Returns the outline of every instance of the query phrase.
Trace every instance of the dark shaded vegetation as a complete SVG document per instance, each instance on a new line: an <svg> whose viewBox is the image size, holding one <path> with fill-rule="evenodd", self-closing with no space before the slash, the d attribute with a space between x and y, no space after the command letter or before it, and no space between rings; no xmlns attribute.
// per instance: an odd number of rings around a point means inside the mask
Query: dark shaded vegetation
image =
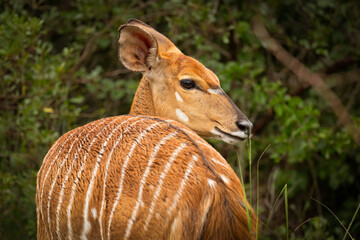
<svg viewBox="0 0 360 240"><path fill-rule="evenodd" d="M342 239L346 231L330 212L312 198L319 201L331 209L347 228L360 202L360 150L358 136L360 121L360 2L327 0L301 1L248 1L244 3L235 0L193 1L97 1L93 0L63 1L17 1L1 2L0 28L0 239L34 239L36 235L35 185L37 172L48 149L57 138L72 128L99 118L128 113L140 76L125 69L117 60L117 28L131 18L137 18L149 24L167 36L185 53L198 59L217 74L224 89L254 124L252 147L253 166L266 147L271 144L261 160L259 169L260 203L259 215L262 220L260 239L285 239L286 225L283 195L275 206L276 199L284 185L288 185L290 239ZM236 149L240 148L240 158L246 182L249 182L247 169L248 159L245 143L233 146L221 142L210 141L238 172ZM296 59L323 82L331 94L337 96L345 110L338 115L340 105L331 105L328 98L316 89L317 85L300 72L304 69L291 64ZM284 62L269 47L269 36L293 57ZM360 236L360 214L355 217L350 232L353 237ZM270 36L255 34L255 26L264 26ZM256 199L256 180L252 178L253 207ZM346 115L350 117L346 122L341 117ZM252 176L257 170L254 166Z"/></svg>

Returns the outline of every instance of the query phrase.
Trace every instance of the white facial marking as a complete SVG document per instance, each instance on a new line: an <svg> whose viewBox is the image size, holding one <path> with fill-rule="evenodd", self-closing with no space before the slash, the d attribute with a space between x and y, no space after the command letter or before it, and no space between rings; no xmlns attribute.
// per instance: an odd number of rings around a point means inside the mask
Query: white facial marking
<svg viewBox="0 0 360 240"><path fill-rule="evenodd" d="M227 184L229 183L229 179L223 175L221 175L222 180Z"/></svg>
<svg viewBox="0 0 360 240"><path fill-rule="evenodd" d="M215 188L215 184L216 184L214 180L210 179L208 179L208 183L211 188Z"/></svg>
<svg viewBox="0 0 360 240"><path fill-rule="evenodd" d="M219 95L223 94L223 90L221 88L217 88L215 89L208 89L207 91L212 94L215 94Z"/></svg>
<svg viewBox="0 0 360 240"><path fill-rule="evenodd" d="M213 129L212 128L210 132L214 135L219 136L220 136L220 134L217 130Z"/></svg>
<svg viewBox="0 0 360 240"><path fill-rule="evenodd" d="M210 132L214 135L215 138L220 139L228 143L235 143L242 139L245 139L249 137L247 134L247 131L238 130L238 131L229 132L226 134L223 132L216 129L212 129ZM252 125L249 121L247 121L243 120L240 124L244 126L249 126L251 129ZM241 139L236 139L239 138ZM251 135L250 136L251 138Z"/></svg>
<svg viewBox="0 0 360 240"><path fill-rule="evenodd" d="M176 93L175 91L175 96L177 100L177 101L182 102L183 102L183 100L177 91Z"/></svg>
<svg viewBox="0 0 360 240"><path fill-rule="evenodd" d="M214 135L213 138L221 140L229 144L233 144L239 141L226 135L221 132L218 131L214 129L213 128L210 132Z"/></svg>
<svg viewBox="0 0 360 240"><path fill-rule="evenodd" d="M193 78L187 75L185 75L181 77L181 80L186 79L191 79Z"/></svg>
<svg viewBox="0 0 360 240"><path fill-rule="evenodd" d="M183 122L188 122L189 120L188 116L183 112L179 109L176 109L176 114L179 120Z"/></svg>
<svg viewBox="0 0 360 240"><path fill-rule="evenodd" d="M234 136L236 136L242 138L247 138L248 137L246 133L242 131L236 131L229 133Z"/></svg>
<svg viewBox="0 0 360 240"><path fill-rule="evenodd" d="M92 216L95 220L97 216L97 212L95 208L92 208L91 210Z"/></svg>

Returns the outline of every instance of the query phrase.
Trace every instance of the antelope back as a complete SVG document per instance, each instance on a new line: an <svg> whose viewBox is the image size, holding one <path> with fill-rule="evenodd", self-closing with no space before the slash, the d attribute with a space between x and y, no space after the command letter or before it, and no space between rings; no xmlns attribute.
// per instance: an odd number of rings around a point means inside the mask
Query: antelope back
<svg viewBox="0 0 360 240"><path fill-rule="evenodd" d="M230 99L221 88L219 79L214 73L195 59L185 55L166 37L141 21L133 19L119 28L119 58L125 67L133 71L143 72L143 76L133 102L130 114L135 115L147 115L164 117L179 121L203 137L217 138L232 143L247 138L251 135L252 124Z"/></svg>
<svg viewBox="0 0 360 240"><path fill-rule="evenodd" d="M118 116L95 121L66 133L54 144L47 154L38 175L36 200L38 224L38 239L216 239L250 239L245 207L249 207L253 227L256 218L243 195L241 183L232 169L217 151L190 129L175 121L148 117Z"/></svg>

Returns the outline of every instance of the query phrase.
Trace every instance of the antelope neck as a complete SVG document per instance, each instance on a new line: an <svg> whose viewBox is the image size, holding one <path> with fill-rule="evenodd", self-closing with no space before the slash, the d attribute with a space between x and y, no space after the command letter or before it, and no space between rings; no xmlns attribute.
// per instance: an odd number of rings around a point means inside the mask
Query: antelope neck
<svg viewBox="0 0 360 240"><path fill-rule="evenodd" d="M149 81L144 75L141 80L133 101L130 112L131 115L140 115L155 116L155 111L154 107L152 94L150 88Z"/></svg>

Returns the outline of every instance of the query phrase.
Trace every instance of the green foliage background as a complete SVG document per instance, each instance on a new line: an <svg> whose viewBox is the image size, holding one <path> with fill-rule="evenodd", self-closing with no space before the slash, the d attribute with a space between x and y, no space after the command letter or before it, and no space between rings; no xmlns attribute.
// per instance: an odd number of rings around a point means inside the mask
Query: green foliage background
<svg viewBox="0 0 360 240"><path fill-rule="evenodd" d="M274 205L276 199L284 185L288 185L290 239L341 239L345 232L341 225L331 213L311 198L317 199L331 209L345 226L349 224L360 201L360 153L359 148L341 125L329 106L311 87L305 85L263 48L252 31L251 24L254 16L260 16L270 33L292 54L312 70L322 74L324 80L341 99L358 127L360 123L360 14L360 2L355 0L342 1L328 0L296 1L289 0L251 1L242 2L235 0L193 1L170 0L166 1L66 0L62 1L42 0L38 1L19 0L0 3L0 235L1 239L35 239L36 233L35 185L37 172L48 149L57 138L72 128L99 118L128 113L141 74L128 72L117 60L117 28L131 18L137 18L149 24L170 38L184 53L195 57L217 74L224 89L255 125L255 133L252 142L253 167L267 146L271 144L261 160L259 169L260 217L263 221L259 239L284 239L286 230L284 198ZM241 168L247 169L247 153L245 144L230 146L221 142L211 141L238 173L236 149L240 149ZM360 235L360 218L358 213L349 232L355 237ZM246 189L252 188L255 194L256 184L253 178L253 186L246 185ZM244 181L249 182L247 170Z"/></svg>

